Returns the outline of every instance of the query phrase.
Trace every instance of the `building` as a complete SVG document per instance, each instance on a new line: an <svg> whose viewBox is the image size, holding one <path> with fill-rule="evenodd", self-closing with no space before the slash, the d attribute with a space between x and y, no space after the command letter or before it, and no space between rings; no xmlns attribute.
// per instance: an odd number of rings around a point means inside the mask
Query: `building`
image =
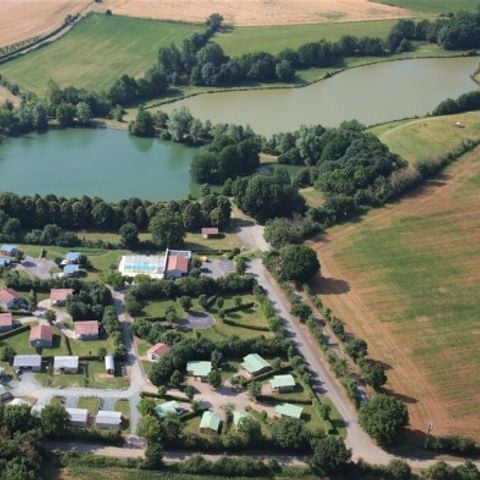
<svg viewBox="0 0 480 480"><path fill-rule="evenodd" d="M212 365L210 361L189 361L187 364L187 373L197 379L204 381L211 371L212 369Z"/></svg>
<svg viewBox="0 0 480 480"><path fill-rule="evenodd" d="M10 406L19 406L26 405L30 406L29 402L20 398L15 398L7 405Z"/></svg>
<svg viewBox="0 0 480 480"><path fill-rule="evenodd" d="M66 408L66 412L67 412L70 418L70 425L73 427L86 427L88 423L89 413L87 409L77 408Z"/></svg>
<svg viewBox="0 0 480 480"><path fill-rule="evenodd" d="M68 276L72 277L76 276L80 273L80 269L79 265L75 264L68 264L64 267L63 272L64 276Z"/></svg>
<svg viewBox="0 0 480 480"><path fill-rule="evenodd" d="M4 385L0 385L0 401L4 401L8 400L13 397L12 396L10 392L8 391Z"/></svg>
<svg viewBox="0 0 480 480"><path fill-rule="evenodd" d="M285 375L276 375L270 380L270 384L272 392L276 392L281 393L291 391L295 388L296 383L294 378L290 373Z"/></svg>
<svg viewBox="0 0 480 480"><path fill-rule="evenodd" d="M246 412L242 411L234 410L232 416L233 414L233 423L236 429L237 427L238 429L239 423L243 418L248 418L249 416Z"/></svg>
<svg viewBox="0 0 480 480"><path fill-rule="evenodd" d="M201 229L201 234L204 239L213 238L218 237L219 233L219 228L217 227L205 227Z"/></svg>
<svg viewBox="0 0 480 480"><path fill-rule="evenodd" d="M79 356L54 356L54 374L67 373L77 373L79 368Z"/></svg>
<svg viewBox="0 0 480 480"><path fill-rule="evenodd" d="M29 341L30 347L38 347L47 348L52 347L53 339L53 327L49 325L43 324L39 324L39 325L32 327L30 331Z"/></svg>
<svg viewBox="0 0 480 480"><path fill-rule="evenodd" d="M154 279L162 279L166 277L177 278L188 274L190 266L191 252L187 251L171 250L167 249L164 255L130 255L122 256L118 269L120 273L124 276L134 277L138 275L145 275Z"/></svg>
<svg viewBox="0 0 480 480"><path fill-rule="evenodd" d="M255 353L254 354L250 354L244 357L241 365L251 376L256 376L267 371L271 369L271 365L261 356Z"/></svg>
<svg viewBox="0 0 480 480"><path fill-rule="evenodd" d="M4 267L8 268L11 264L11 260L8 258L0 257L0 267Z"/></svg>
<svg viewBox="0 0 480 480"><path fill-rule="evenodd" d="M105 369L107 374L114 375L115 371L115 365L114 356L110 354L105 356Z"/></svg>
<svg viewBox="0 0 480 480"><path fill-rule="evenodd" d="M8 312L6 313L0 313L0 332L10 331L13 327L13 317L12 313Z"/></svg>
<svg viewBox="0 0 480 480"><path fill-rule="evenodd" d="M157 344L151 347L147 352L147 356L148 360L153 361L151 362L156 361L163 357L165 355L170 351L170 347L164 343L157 343Z"/></svg>
<svg viewBox="0 0 480 480"><path fill-rule="evenodd" d="M98 339L99 335L99 323L95 319L90 321L76 321L74 328L75 337L80 340L91 340Z"/></svg>
<svg viewBox="0 0 480 480"><path fill-rule="evenodd" d="M173 400L173 401L166 402L162 404L158 405L154 408L155 413L161 418L163 418L167 416L168 415L177 415L178 413L179 406L178 402Z"/></svg>
<svg viewBox="0 0 480 480"><path fill-rule="evenodd" d="M17 253L19 250L18 245L6 244L4 244L0 246L0 256L13 257L15 257Z"/></svg>
<svg viewBox="0 0 480 480"><path fill-rule="evenodd" d="M303 412L303 407L302 407L288 403L284 403L275 407L275 412L280 416L284 417L284 416L293 418L300 419Z"/></svg>
<svg viewBox="0 0 480 480"><path fill-rule="evenodd" d="M179 278L188 275L190 267L191 253L190 251L185 251L171 250L167 250L166 254L167 258L165 276L168 278Z"/></svg>
<svg viewBox="0 0 480 480"><path fill-rule="evenodd" d="M79 252L68 252L65 256L64 260L62 261L62 265L66 265L79 264L81 255Z"/></svg>
<svg viewBox="0 0 480 480"><path fill-rule="evenodd" d="M95 424L97 428L120 428L122 420L122 416L121 412L113 411L108 411L100 410L97 414L95 420Z"/></svg>
<svg viewBox="0 0 480 480"><path fill-rule="evenodd" d="M41 355L15 355L13 363L13 368L18 372L24 370L31 370L38 373L41 369Z"/></svg>
<svg viewBox="0 0 480 480"><path fill-rule="evenodd" d="M73 289L69 289L65 288L66 289L51 289L50 296L51 304L52 306L61 307L65 306L68 297L73 295Z"/></svg>
<svg viewBox="0 0 480 480"><path fill-rule="evenodd" d="M20 294L11 288L4 288L0 290L0 306L7 310L10 309L16 308L22 305L23 300Z"/></svg>
<svg viewBox="0 0 480 480"><path fill-rule="evenodd" d="M45 405L34 405L31 409L31 414L35 416L40 416L41 414L41 413L45 407Z"/></svg>
<svg viewBox="0 0 480 480"><path fill-rule="evenodd" d="M212 431L218 433L221 421L219 417L213 412L208 410L203 413L200 424L199 428L201 432L207 432Z"/></svg>

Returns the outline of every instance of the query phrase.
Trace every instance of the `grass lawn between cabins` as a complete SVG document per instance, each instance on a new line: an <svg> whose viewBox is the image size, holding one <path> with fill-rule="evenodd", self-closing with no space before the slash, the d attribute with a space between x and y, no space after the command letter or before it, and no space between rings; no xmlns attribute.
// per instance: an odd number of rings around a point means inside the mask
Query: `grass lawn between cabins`
<svg viewBox="0 0 480 480"><path fill-rule="evenodd" d="M88 410L89 414L93 416L97 414L100 409L101 405L101 399L96 397L82 397L78 399L77 408L84 408Z"/></svg>
<svg viewBox="0 0 480 480"><path fill-rule="evenodd" d="M468 435L480 440L480 406L476 397L480 380L480 352L478 348L480 298L480 216L480 148L459 158L441 175L402 201L370 212L360 222L330 228L325 242L311 243L321 258L323 279L314 285L322 301L356 334L368 341L371 356L389 365L387 387L407 399L412 428L422 430L431 420L438 435L453 434ZM438 137L446 136L445 126L440 123ZM340 292L336 288L340 280L349 287Z"/></svg>
<svg viewBox="0 0 480 480"><path fill-rule="evenodd" d="M130 431L130 404L128 400L124 399L121 399L116 401L114 406L114 410L122 413L122 422L121 429L126 432Z"/></svg>

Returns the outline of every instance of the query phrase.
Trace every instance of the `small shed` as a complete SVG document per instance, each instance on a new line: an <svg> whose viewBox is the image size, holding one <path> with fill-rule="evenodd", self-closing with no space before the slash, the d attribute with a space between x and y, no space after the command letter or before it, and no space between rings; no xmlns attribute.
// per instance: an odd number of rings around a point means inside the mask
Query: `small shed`
<svg viewBox="0 0 480 480"><path fill-rule="evenodd" d="M270 385L273 392L277 392L281 393L290 391L294 389L296 384L294 377L290 373L285 375L275 375L270 381Z"/></svg>
<svg viewBox="0 0 480 480"><path fill-rule="evenodd" d="M0 332L10 331L13 327L13 316L11 312L6 312L8 313L0 313Z"/></svg>
<svg viewBox="0 0 480 480"><path fill-rule="evenodd" d="M280 416L284 417L284 416L293 418L300 419L303 412L303 407L302 407L288 403L284 403L275 407L275 412Z"/></svg>
<svg viewBox="0 0 480 480"><path fill-rule="evenodd" d="M54 356L54 374L69 373L77 373L79 366L79 356Z"/></svg>
<svg viewBox="0 0 480 480"><path fill-rule="evenodd" d="M217 227L205 227L201 229L201 231L202 237L205 239L218 237L219 233L219 228Z"/></svg>
<svg viewBox="0 0 480 480"><path fill-rule="evenodd" d="M200 431L203 432L214 431L212 432L218 433L221 421L219 417L215 413L211 411L205 411L202 416L200 424Z"/></svg>
<svg viewBox="0 0 480 480"><path fill-rule="evenodd" d="M115 365L114 356L110 354L105 356L105 369L107 374L114 375L115 371Z"/></svg>
<svg viewBox="0 0 480 480"><path fill-rule="evenodd" d="M17 371L27 370L31 370L38 373L41 369L41 355L15 355L13 363L13 368Z"/></svg>
<svg viewBox="0 0 480 480"><path fill-rule="evenodd" d="M77 408L66 408L66 412L67 412L70 418L70 423L72 427L85 427L88 422L89 413L87 409Z"/></svg>
<svg viewBox="0 0 480 480"><path fill-rule="evenodd" d="M189 361L187 364L187 373L192 376L203 381L208 376L212 369L212 365L210 361Z"/></svg>
<svg viewBox="0 0 480 480"><path fill-rule="evenodd" d="M96 428L120 428L122 420L122 416L121 412L113 411L109 411L99 410L96 416L95 422Z"/></svg>
<svg viewBox="0 0 480 480"><path fill-rule="evenodd" d="M173 400L173 401L166 402L162 404L158 405L154 408L155 413L161 418L163 418L167 416L168 415L177 415L178 413L179 405L177 401Z"/></svg>
<svg viewBox="0 0 480 480"><path fill-rule="evenodd" d="M271 369L271 366L263 357L256 353L247 355L243 358L243 362L241 365L250 375L255 376L267 371Z"/></svg>

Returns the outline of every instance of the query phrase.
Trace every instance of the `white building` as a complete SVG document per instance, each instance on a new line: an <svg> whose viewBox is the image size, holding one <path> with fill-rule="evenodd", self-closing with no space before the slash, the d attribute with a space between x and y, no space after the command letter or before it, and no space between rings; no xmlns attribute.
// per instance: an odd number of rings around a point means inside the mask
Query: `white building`
<svg viewBox="0 0 480 480"><path fill-rule="evenodd" d="M16 371L27 370L31 370L37 372L41 370L41 355L15 355L13 363L13 367Z"/></svg>
<svg viewBox="0 0 480 480"><path fill-rule="evenodd" d="M120 428L121 423L122 419L122 415L121 412L111 411L107 411L99 410L96 416L96 428Z"/></svg>
<svg viewBox="0 0 480 480"><path fill-rule="evenodd" d="M66 412L67 412L70 418L70 423L72 427L83 427L87 426L89 414L87 409L77 408L66 408Z"/></svg>
<svg viewBox="0 0 480 480"><path fill-rule="evenodd" d="M107 374L114 375L115 371L115 365L114 356L110 354L105 356L105 369Z"/></svg>
<svg viewBox="0 0 480 480"><path fill-rule="evenodd" d="M79 356L54 356L54 374L67 373L77 373L79 366Z"/></svg>

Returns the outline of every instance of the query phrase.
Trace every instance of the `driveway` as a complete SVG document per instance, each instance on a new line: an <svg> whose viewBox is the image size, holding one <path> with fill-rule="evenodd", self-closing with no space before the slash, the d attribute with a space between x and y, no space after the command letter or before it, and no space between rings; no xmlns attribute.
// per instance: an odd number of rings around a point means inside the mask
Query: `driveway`
<svg viewBox="0 0 480 480"><path fill-rule="evenodd" d="M42 258L35 258L30 256L26 256L23 262L15 265L15 270L22 271L26 273L31 277L36 277L42 279L47 279L51 278L50 271L58 266L53 261Z"/></svg>

